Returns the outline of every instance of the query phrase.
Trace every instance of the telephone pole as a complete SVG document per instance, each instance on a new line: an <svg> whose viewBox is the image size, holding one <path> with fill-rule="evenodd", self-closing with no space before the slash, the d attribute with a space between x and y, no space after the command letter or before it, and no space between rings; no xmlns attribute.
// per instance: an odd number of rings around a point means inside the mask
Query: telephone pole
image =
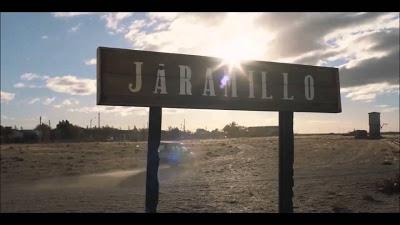
<svg viewBox="0 0 400 225"><path fill-rule="evenodd" d="M98 128L100 128L100 112L98 112Z"/></svg>

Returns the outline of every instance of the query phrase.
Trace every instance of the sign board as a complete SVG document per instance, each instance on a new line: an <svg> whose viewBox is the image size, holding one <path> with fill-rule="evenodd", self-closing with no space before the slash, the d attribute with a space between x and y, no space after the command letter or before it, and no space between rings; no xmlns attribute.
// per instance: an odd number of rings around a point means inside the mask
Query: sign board
<svg viewBox="0 0 400 225"><path fill-rule="evenodd" d="M230 68L230 65L224 65L222 59L210 57L134 50L99 47L97 51L97 104L106 105L181 108L214 109L267 111L322 112L341 113L339 76L337 68L321 67L305 65L279 63L259 61L243 61L239 67Z"/></svg>

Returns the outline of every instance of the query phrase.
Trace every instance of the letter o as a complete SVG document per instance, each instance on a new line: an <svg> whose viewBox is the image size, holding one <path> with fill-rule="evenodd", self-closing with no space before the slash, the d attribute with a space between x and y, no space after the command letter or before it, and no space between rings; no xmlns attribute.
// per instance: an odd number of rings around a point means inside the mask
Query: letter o
<svg viewBox="0 0 400 225"><path fill-rule="evenodd" d="M313 100L314 98L314 80L312 76L311 75L307 75L307 77L306 75L304 79L305 89L305 98L308 100Z"/></svg>

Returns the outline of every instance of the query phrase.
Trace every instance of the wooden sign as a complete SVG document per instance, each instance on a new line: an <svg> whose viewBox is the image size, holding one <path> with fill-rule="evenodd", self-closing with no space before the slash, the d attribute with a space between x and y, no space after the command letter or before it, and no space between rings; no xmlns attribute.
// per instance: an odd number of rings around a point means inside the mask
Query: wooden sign
<svg viewBox="0 0 400 225"><path fill-rule="evenodd" d="M340 90L338 69L334 68L256 61L247 61L235 66L225 64L222 59L209 57L111 48L99 47L97 51L97 104L102 105L133 106L150 107L146 185L146 212L152 213L156 212L158 202L159 186L157 173L159 165L158 148L161 136L161 129L162 107L240 110L269 111L279 111L279 212L288 213L293 212L293 162L294 157L293 112L327 112L336 113L341 112Z"/></svg>
<svg viewBox="0 0 400 225"><path fill-rule="evenodd" d="M97 104L104 105L182 108L238 110L269 111L324 112L336 113L341 112L340 90L338 69L334 68L258 61L243 61L240 66L234 67L224 64L222 59L210 57L134 50L99 47L97 51Z"/></svg>

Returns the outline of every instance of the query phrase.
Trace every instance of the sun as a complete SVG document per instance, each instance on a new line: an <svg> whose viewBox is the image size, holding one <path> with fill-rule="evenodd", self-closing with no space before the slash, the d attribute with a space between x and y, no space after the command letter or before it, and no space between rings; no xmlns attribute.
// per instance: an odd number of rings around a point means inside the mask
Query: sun
<svg viewBox="0 0 400 225"><path fill-rule="evenodd" d="M230 74L234 69L239 69L237 70L243 71L241 64L241 60L240 57L235 57L238 55L228 55L222 58L221 66L227 66Z"/></svg>
<svg viewBox="0 0 400 225"><path fill-rule="evenodd" d="M231 40L227 40L220 44L216 49L216 55L223 60L218 67L227 66L230 74L234 70L238 70L243 73L242 63L244 61L256 58L259 54L259 48L247 38L245 36L239 37Z"/></svg>

